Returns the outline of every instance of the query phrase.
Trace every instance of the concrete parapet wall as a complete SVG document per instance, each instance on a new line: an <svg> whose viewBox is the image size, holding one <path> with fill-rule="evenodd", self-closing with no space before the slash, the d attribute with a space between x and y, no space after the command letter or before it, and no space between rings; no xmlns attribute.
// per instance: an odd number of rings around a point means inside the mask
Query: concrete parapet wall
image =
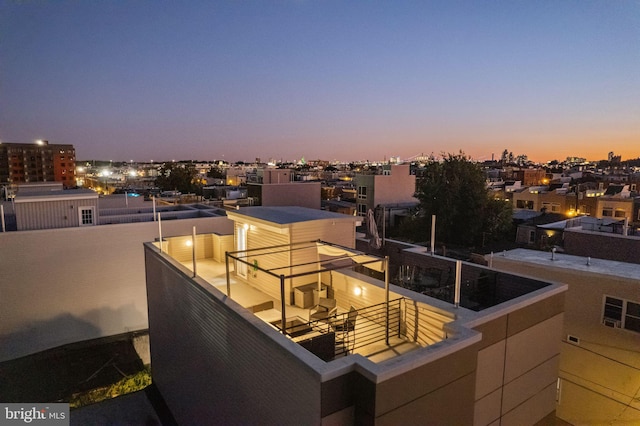
<svg viewBox="0 0 640 426"><path fill-rule="evenodd" d="M142 223L0 233L0 361L9 360L65 344L148 328L143 243L158 238L158 224L153 222ZM232 233L232 223L226 217L177 220L163 222L163 236L189 235L195 225L198 233Z"/></svg>

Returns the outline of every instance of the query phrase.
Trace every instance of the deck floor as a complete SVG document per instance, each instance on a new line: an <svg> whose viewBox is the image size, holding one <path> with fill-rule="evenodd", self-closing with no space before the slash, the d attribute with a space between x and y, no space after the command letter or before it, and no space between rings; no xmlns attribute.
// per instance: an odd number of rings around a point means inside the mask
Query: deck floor
<svg viewBox="0 0 640 426"><path fill-rule="evenodd" d="M281 318L281 305L280 300L275 299L255 288L233 274L231 274L230 280L231 298L242 306L249 309L253 306L269 301L273 301L273 309L257 312L256 316L268 323ZM357 345L353 352L366 357L372 361L378 363L420 348L419 344L407 341L394 335L389 340L389 346L383 341L378 341L362 346ZM226 265L211 259L199 259L196 264L196 272L198 276L208 282L222 293L227 294ZM285 308L287 318L298 317L309 321L310 310L287 304ZM361 319L360 322L356 321L354 336L357 342L359 329L366 326ZM181 264L192 271L194 265L189 261ZM230 265L230 271L233 271L233 265ZM338 313L347 313L339 309Z"/></svg>

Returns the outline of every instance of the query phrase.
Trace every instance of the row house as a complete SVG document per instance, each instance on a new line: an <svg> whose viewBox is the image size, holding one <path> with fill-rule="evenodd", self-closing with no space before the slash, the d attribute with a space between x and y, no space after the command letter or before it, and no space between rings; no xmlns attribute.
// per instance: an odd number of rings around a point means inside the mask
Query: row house
<svg viewBox="0 0 640 426"><path fill-rule="evenodd" d="M579 187L569 188L566 183L562 188L550 190L545 186L520 187L514 185L513 190L505 192L505 198L511 201L514 211L529 211L565 214L568 218L579 215L586 215L598 218L611 218L621 220L627 219L631 222L640 222L640 213L638 213L637 198L633 196L629 185L611 185L606 189L583 189Z"/></svg>

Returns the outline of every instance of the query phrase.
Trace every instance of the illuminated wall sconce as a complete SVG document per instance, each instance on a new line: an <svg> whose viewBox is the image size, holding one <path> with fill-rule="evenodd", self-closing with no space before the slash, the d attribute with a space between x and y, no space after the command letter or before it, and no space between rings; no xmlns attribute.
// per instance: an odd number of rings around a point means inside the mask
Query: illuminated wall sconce
<svg viewBox="0 0 640 426"><path fill-rule="evenodd" d="M354 295L359 297L360 296L361 296L363 292L363 288L359 286L356 286L354 289Z"/></svg>
<svg viewBox="0 0 640 426"><path fill-rule="evenodd" d="M192 246L192 242L191 239L187 239L185 243L185 244L187 247L191 247Z"/></svg>
<svg viewBox="0 0 640 426"><path fill-rule="evenodd" d="M245 231L249 229L249 225L248 224L244 224L243 227Z"/></svg>

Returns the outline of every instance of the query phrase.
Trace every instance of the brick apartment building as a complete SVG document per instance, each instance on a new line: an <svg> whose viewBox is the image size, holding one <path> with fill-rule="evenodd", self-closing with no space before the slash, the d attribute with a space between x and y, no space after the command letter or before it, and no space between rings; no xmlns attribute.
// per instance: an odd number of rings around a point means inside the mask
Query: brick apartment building
<svg viewBox="0 0 640 426"><path fill-rule="evenodd" d="M29 144L0 142L0 184L10 184L24 182L47 182L52 181L61 182L65 188L75 186L75 150L72 144L50 144L46 141L41 141Z"/></svg>

